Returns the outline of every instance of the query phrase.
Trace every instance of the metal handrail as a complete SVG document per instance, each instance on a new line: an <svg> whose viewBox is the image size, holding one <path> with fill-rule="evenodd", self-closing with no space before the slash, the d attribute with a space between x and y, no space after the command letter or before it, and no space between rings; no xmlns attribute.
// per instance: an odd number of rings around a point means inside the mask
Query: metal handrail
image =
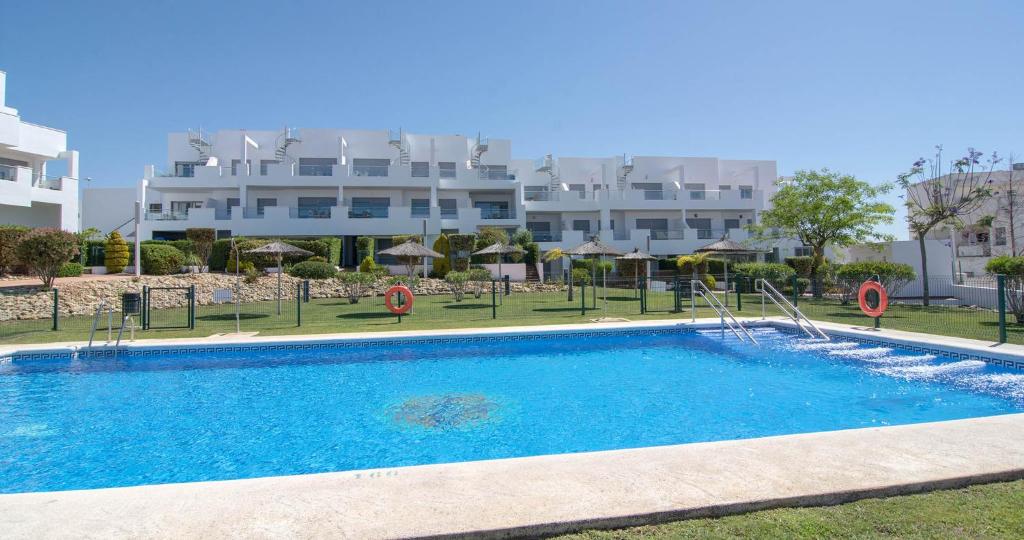
<svg viewBox="0 0 1024 540"><path fill-rule="evenodd" d="M761 292L762 298L762 318L765 318L765 298L772 300L775 305L800 328L812 338L821 338L830 341L830 337L821 330L794 305L772 285L763 278L759 278L755 280L755 291ZM801 321L805 321L814 331L813 333L805 327Z"/></svg>
<svg viewBox="0 0 1024 540"><path fill-rule="evenodd" d="M98 321L101 314L105 306L106 300L102 299L97 306L92 325L89 338L88 344L88 348L92 347L95 332L98 326Z"/></svg>
<svg viewBox="0 0 1024 540"><path fill-rule="evenodd" d="M695 320L696 315L695 302L696 294L700 294L714 311L719 315L722 326L722 332L727 326L739 340L743 341L743 337L736 329L737 326L743 333L753 344L758 345L757 341L753 336L734 316L703 282L699 280L691 280L691 310L692 320ZM727 315L730 320L725 320Z"/></svg>

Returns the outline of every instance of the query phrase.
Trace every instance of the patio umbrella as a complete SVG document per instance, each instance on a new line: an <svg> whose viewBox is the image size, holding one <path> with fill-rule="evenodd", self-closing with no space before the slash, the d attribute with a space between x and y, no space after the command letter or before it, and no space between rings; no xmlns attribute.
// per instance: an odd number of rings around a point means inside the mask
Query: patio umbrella
<svg viewBox="0 0 1024 540"><path fill-rule="evenodd" d="M612 247L599 241L595 235L591 240L583 244L577 246L565 252L570 255L577 255L603 259L604 255L619 256L623 255L623 253ZM607 300L606 277L606 271L602 266L603 296L605 315L607 315ZM596 270L591 272L596 281Z"/></svg>
<svg viewBox="0 0 1024 540"><path fill-rule="evenodd" d="M638 287L639 262L644 261L644 262L656 259L652 256L639 250L640 249L635 247L633 251L621 256L615 258L618 260L631 261L636 261L637 263L634 269L635 279L635 288L639 288Z"/></svg>
<svg viewBox="0 0 1024 540"><path fill-rule="evenodd" d="M525 253L525 250L518 246L498 242L472 253L472 255L489 255L493 254L498 255L498 264L499 280L504 278L501 271L502 257L504 255L518 253Z"/></svg>
<svg viewBox="0 0 1024 540"><path fill-rule="evenodd" d="M749 248L737 242L730 239L725 235L720 240L694 250L695 253L705 253L724 256L723 266L726 295L725 296L725 306L728 306L728 267L727 265L729 256L744 255L748 255L762 253L763 251Z"/></svg>
<svg viewBox="0 0 1024 540"><path fill-rule="evenodd" d="M287 254L292 255L314 255L311 252L283 242L276 241L248 251L246 253L267 254L274 255L276 259L278 279L277 288L277 314L281 315L281 278L283 266L283 255Z"/></svg>
<svg viewBox="0 0 1024 540"><path fill-rule="evenodd" d="M405 259L409 272L410 280L414 272L416 258L430 257L443 259L444 255L422 245L411 238L405 242L387 249L380 251L378 254L389 255Z"/></svg>

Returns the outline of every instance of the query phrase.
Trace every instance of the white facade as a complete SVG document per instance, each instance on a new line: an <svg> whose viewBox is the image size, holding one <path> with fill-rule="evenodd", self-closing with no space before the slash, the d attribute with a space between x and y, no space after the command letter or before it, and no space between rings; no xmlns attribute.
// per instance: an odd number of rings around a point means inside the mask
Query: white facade
<svg viewBox="0 0 1024 540"><path fill-rule="evenodd" d="M0 224L16 224L34 227L53 227L74 232L78 231L78 151L68 151L66 145L66 132L59 130L22 121L17 110L6 105L6 73L0 71ZM55 160L65 160L64 173L60 175L48 174L47 164Z"/></svg>
<svg viewBox="0 0 1024 540"><path fill-rule="evenodd" d="M1008 171L993 171L990 176L988 172L975 173L979 179L991 180L987 185L992 195L983 201L977 209L962 218L962 226L940 224L926 234L926 239L940 240L949 246L954 272L968 277L986 275L985 266L992 257L1003 255L1013 255L1013 246L1018 254L1024 253L1024 164L1017 163ZM1014 200L1014 227L1010 226L1010 197L1012 192ZM922 190L928 183L924 182L910 186L911 190ZM917 238L911 229L910 238ZM949 180L941 180L945 186Z"/></svg>
<svg viewBox="0 0 1024 540"><path fill-rule="evenodd" d="M512 159L511 141L454 135L422 135L383 130L295 129L276 131L225 130L210 134L195 132L169 134L166 171L148 167L136 193L146 213L141 230L142 239L180 237L188 227L215 228L221 236L342 236L346 254L352 253L355 237L423 233L433 237L443 232L473 233L486 226L531 230L543 250L574 247L594 235L624 251L637 247L660 256L688 253L727 234L736 241L748 237L744 229L768 206L777 176L776 162L683 157L573 158L530 160Z"/></svg>

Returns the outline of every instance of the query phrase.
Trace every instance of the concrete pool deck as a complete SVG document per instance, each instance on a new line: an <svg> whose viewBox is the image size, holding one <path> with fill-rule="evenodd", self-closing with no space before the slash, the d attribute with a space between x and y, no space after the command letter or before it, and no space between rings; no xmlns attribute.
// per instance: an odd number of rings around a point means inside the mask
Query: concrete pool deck
<svg viewBox="0 0 1024 540"><path fill-rule="evenodd" d="M5 538L130 537L274 538L279 537L401 538L456 535L487 537L532 536L598 527L605 528L703 516L714 516L782 506L835 504L867 497L888 496L971 484L1024 478L1024 413L965 420L636 449L309 475L78 491L0 495L0 527Z"/></svg>

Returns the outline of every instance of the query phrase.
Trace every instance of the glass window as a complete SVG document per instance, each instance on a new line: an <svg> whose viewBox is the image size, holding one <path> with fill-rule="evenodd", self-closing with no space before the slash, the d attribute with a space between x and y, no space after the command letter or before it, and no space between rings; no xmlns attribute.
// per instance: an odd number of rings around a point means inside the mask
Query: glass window
<svg viewBox="0 0 1024 540"><path fill-rule="evenodd" d="M439 162L438 165L439 174L440 178L456 178L456 162Z"/></svg>
<svg viewBox="0 0 1024 540"><path fill-rule="evenodd" d="M568 184L569 191L577 193L577 196L581 199L585 198L586 194L586 188L585 184Z"/></svg>
<svg viewBox="0 0 1024 540"><path fill-rule="evenodd" d="M740 196L741 199L752 199L753 195L753 186L739 186Z"/></svg>
<svg viewBox="0 0 1024 540"><path fill-rule="evenodd" d="M724 219L725 230L734 229L740 229L740 219Z"/></svg>
<svg viewBox="0 0 1024 540"><path fill-rule="evenodd" d="M389 214L390 198L384 197L353 197L349 213L349 218L387 218Z"/></svg>
<svg viewBox="0 0 1024 540"><path fill-rule="evenodd" d="M277 198L257 198L257 216L264 216L264 209L267 207L277 207Z"/></svg>
<svg viewBox="0 0 1024 540"><path fill-rule="evenodd" d="M813 256L813 248L806 246L799 246L794 248L794 256Z"/></svg>
<svg viewBox="0 0 1024 540"><path fill-rule="evenodd" d="M330 217L330 208L337 205L337 199L333 197L298 197L297 202L298 206L297 211L297 218L311 218L326 219Z"/></svg>
<svg viewBox="0 0 1024 540"><path fill-rule="evenodd" d="M439 199L440 213L442 218L453 218L457 217L457 203L456 199Z"/></svg>
<svg viewBox="0 0 1024 540"><path fill-rule="evenodd" d="M268 166L274 164L278 164L281 162L278 160L260 160L260 175L265 176L268 174Z"/></svg>
<svg viewBox="0 0 1024 540"><path fill-rule="evenodd" d="M235 207L240 206L240 198L226 198L226 208L228 218L232 215L232 209Z"/></svg>
<svg viewBox="0 0 1024 540"><path fill-rule="evenodd" d="M411 177L429 177L429 162L411 162Z"/></svg>
<svg viewBox="0 0 1024 540"><path fill-rule="evenodd" d="M662 183L634 183L630 186L635 190L640 190L644 192L644 200L664 200L663 187Z"/></svg>
<svg viewBox="0 0 1024 540"><path fill-rule="evenodd" d="M481 219L510 219L514 217L509 210L509 206L507 202L495 201L478 201L473 203L473 207L481 209Z"/></svg>
<svg viewBox="0 0 1024 540"><path fill-rule="evenodd" d="M333 166L337 164L336 158L299 158L299 176L333 176Z"/></svg>
<svg viewBox="0 0 1024 540"><path fill-rule="evenodd" d="M489 180L505 180L509 178L507 171L507 166L501 165L485 165L481 167L482 175Z"/></svg>
<svg viewBox="0 0 1024 540"><path fill-rule="evenodd" d="M636 229L643 230L653 230L664 231L668 229L668 218L638 218L636 221Z"/></svg>
<svg viewBox="0 0 1024 540"><path fill-rule="evenodd" d="M152 213L158 213L162 212L162 204L160 203L149 203L148 207L148 211Z"/></svg>
<svg viewBox="0 0 1024 540"><path fill-rule="evenodd" d="M590 220L586 219L580 220L573 220L572 225L574 231L581 231L585 233L590 233Z"/></svg>
<svg viewBox="0 0 1024 540"><path fill-rule="evenodd" d="M412 199L411 204L411 213L412 217L430 217L429 199Z"/></svg>
<svg viewBox="0 0 1024 540"><path fill-rule="evenodd" d="M175 162L175 177L194 177L195 173L195 167L201 166L199 162Z"/></svg>
<svg viewBox="0 0 1024 540"><path fill-rule="evenodd" d="M231 176L238 176L238 168L241 163L241 159L233 159L231 162ZM246 163L248 168L251 168L251 160L247 160ZM247 171L242 171L246 172L247 175Z"/></svg>
<svg viewBox="0 0 1024 540"><path fill-rule="evenodd" d="M353 159L353 176L363 176L384 177L388 176L388 171L391 160L385 159Z"/></svg>
<svg viewBox="0 0 1024 540"><path fill-rule="evenodd" d="M524 186L524 199L527 201L545 201L550 199L549 194L548 186Z"/></svg>

